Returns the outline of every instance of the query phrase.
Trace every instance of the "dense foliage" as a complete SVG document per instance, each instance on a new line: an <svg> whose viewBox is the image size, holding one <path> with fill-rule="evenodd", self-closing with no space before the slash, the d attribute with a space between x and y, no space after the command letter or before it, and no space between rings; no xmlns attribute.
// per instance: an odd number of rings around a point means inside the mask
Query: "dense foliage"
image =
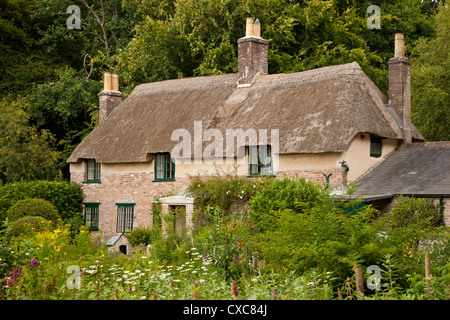
<svg viewBox="0 0 450 320"><path fill-rule="evenodd" d="M4 183L42 179L53 179L61 173L67 179L69 173L65 161L77 144L96 126L98 119L98 94L102 87L102 75L105 70L120 73L120 90L127 96L137 84L176 78L237 72L237 40L245 34L245 18L251 15L262 22L262 36L269 41L269 72L274 73L303 71L319 67L356 61L385 94L388 90L387 62L393 55L394 34L401 31L406 35L407 55L412 59L412 107L413 121L427 140L450 140L448 124L450 115L448 66L449 8L434 0L374 1L311 0L303 1L267 0L143 0L137 1L125 0L0 0L0 137L0 179ZM66 10L71 4L80 7L81 29L71 29L66 25L70 15ZM372 17L366 12L370 4L380 7L380 29L369 29L366 21Z"/></svg>
<svg viewBox="0 0 450 320"><path fill-rule="evenodd" d="M162 217L156 200L153 210L153 228L134 228L128 237L137 250L130 257L108 251L82 227L82 193L78 185L61 181L68 178L66 159L75 147L98 123L98 93L101 89L103 71L120 73L120 89L127 97L138 83L237 72L237 40L245 34L245 18L250 15L261 20L263 37L269 41L269 73L296 72L331 65L356 61L385 94L388 89L387 61L393 56L394 33L405 33L408 57L412 60L412 120L427 140L450 140L449 7L444 1L426 0L391 1L319 0L290 1L278 0L0 0L0 188L0 299L341 299L355 299L354 266L360 266L369 275L368 266L378 266L381 271L381 289L365 289L365 299L450 299L449 230L435 225L438 218L435 206L421 199L399 199L390 216L380 217L377 211L358 200L333 202L328 193L302 179L284 180L227 176L210 178L194 177L187 191L196 199L195 228L193 235L170 227L163 234L162 225L173 226L173 217ZM26 198L41 198L53 204L63 220L56 224L31 214L14 221L6 221L8 208L14 215L13 205ZM367 8L375 3L381 9L381 29L367 29ZM66 8L74 3L80 7L81 29L68 29ZM80 288L69 288L67 269L76 265L74 272L81 271ZM432 280L424 278L424 252L431 253L433 272Z"/></svg>
<svg viewBox="0 0 450 320"><path fill-rule="evenodd" d="M60 217L60 216L56 208L53 204L46 200L37 198L25 198L27 199L20 200L10 207L6 213L8 221L15 221L22 218L32 216L38 216L43 218L49 220L56 222Z"/></svg>
<svg viewBox="0 0 450 320"><path fill-rule="evenodd" d="M33 181L31 182L19 182L0 186L0 220L4 220L6 217L6 211L18 201L27 198L38 198L47 200L55 206L63 221L68 222L72 219L80 218L81 212L81 204L83 196L80 186L75 183L69 183L61 181Z"/></svg>
<svg viewBox="0 0 450 320"><path fill-rule="evenodd" d="M4 299L355 299L354 266L363 267L365 280L372 276L369 266L378 268L380 288L372 290L365 284L364 299L449 299L450 239L449 229L428 224L426 216L411 223L392 226L392 217L382 217L370 206L361 206L358 200L333 202L326 192L300 179L290 181L286 180L272 182L254 193L250 200L271 205L265 198L270 197L274 189L289 185L286 197L295 195L306 200L299 206L282 205L276 210L266 212L268 219L273 221L274 227L258 231L257 222L251 219L252 207L228 212L214 205L214 190L209 190L211 202L205 201L209 221L198 221L193 234L167 229L163 233L160 224L155 223L153 228L136 228L127 235L135 247L131 256L108 250L96 241L83 226L78 234L70 233L67 225L53 225L44 221L30 221L29 226L40 226L33 230L22 224L23 232L14 232L14 227L8 222L0 235L0 297ZM423 204L416 198L399 204L394 211L400 213ZM424 278L424 258L426 252L430 253L433 273L430 281ZM235 187L241 178L231 176L220 181L221 186ZM216 177L204 178L204 185L213 184ZM190 187L198 186L199 180L194 177ZM233 198L243 190L235 189L236 193L228 195ZM171 218L160 217L166 224ZM259 217L263 220L264 212L259 210ZM78 272L79 288L75 287Z"/></svg>

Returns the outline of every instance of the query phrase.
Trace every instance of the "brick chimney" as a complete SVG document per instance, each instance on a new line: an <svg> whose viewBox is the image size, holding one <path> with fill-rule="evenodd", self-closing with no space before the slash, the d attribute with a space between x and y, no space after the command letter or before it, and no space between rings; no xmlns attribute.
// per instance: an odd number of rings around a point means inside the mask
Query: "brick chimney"
<svg viewBox="0 0 450 320"><path fill-rule="evenodd" d="M113 110L115 108L119 105L122 100L123 94L119 90L119 85L118 74L113 73L109 72L105 72L104 77L104 90L99 93L99 124L102 123Z"/></svg>
<svg viewBox="0 0 450 320"><path fill-rule="evenodd" d="M253 18L247 18L246 25L246 36L242 38L238 39L238 72L239 76L238 81L238 86L250 86L258 74L268 74L268 41L261 38L260 33L261 32L259 19L254 20Z"/></svg>
<svg viewBox="0 0 450 320"><path fill-rule="evenodd" d="M396 113L402 123L402 127L404 139L402 145L405 146L412 142L411 115L411 72L410 74L411 63L409 59L405 57L404 38L402 33L395 34L395 56L389 60L389 102L392 108Z"/></svg>

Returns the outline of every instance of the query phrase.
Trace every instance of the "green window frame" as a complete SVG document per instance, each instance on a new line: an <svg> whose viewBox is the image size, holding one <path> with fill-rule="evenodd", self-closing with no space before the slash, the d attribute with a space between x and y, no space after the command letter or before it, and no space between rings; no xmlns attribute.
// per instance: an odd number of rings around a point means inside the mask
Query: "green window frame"
<svg viewBox="0 0 450 320"><path fill-rule="evenodd" d="M84 225L90 228L90 229L94 231L98 231L99 229L99 207L100 203L84 203Z"/></svg>
<svg viewBox="0 0 450 320"><path fill-rule="evenodd" d="M271 151L271 145L257 145L255 146L249 146L248 151L249 149L249 176L255 176L262 175L264 176L269 175L273 175L273 161Z"/></svg>
<svg viewBox="0 0 450 320"><path fill-rule="evenodd" d="M154 175L155 177L153 181L175 181L175 164L174 159L171 158L170 153L155 153L154 168Z"/></svg>
<svg viewBox="0 0 450 320"><path fill-rule="evenodd" d="M133 228L134 212L134 208L135 204L133 203L116 203L117 209L116 231L118 233L123 233L131 231Z"/></svg>
<svg viewBox="0 0 450 320"><path fill-rule="evenodd" d="M101 169L101 164L94 159L86 159L85 162L85 172L84 183L100 183Z"/></svg>
<svg viewBox="0 0 450 320"><path fill-rule="evenodd" d="M381 157L382 153L382 138L378 137L371 137L370 144L370 157L374 157L378 158Z"/></svg>

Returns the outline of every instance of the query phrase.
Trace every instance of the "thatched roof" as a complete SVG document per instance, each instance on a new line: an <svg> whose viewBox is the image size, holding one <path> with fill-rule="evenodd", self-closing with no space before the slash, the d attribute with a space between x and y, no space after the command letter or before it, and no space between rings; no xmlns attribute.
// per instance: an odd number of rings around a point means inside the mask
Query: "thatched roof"
<svg viewBox="0 0 450 320"><path fill-rule="evenodd" d="M216 128L220 130L225 138L225 129L269 129L279 129L279 154L301 153L343 152L358 132L367 132L378 136L402 139L402 132L397 122L386 106L387 98L365 74L357 63L325 67L309 71L287 74L260 75L251 87L237 87L238 74L188 78L150 83L137 86L129 97L122 102L111 114L80 143L69 158L67 162L75 162L85 158L93 158L102 163L143 162L150 160L153 154L159 152L170 152L179 141L171 141L171 135L174 130L183 128L189 130L193 138L194 121L202 121L203 129ZM414 130L413 137L423 139L418 132Z"/></svg>
<svg viewBox="0 0 450 320"><path fill-rule="evenodd" d="M358 195L390 194L423 195L434 195L443 194L450 195L450 142L430 142L428 143L413 143L403 150L399 150L388 157L356 181Z"/></svg>

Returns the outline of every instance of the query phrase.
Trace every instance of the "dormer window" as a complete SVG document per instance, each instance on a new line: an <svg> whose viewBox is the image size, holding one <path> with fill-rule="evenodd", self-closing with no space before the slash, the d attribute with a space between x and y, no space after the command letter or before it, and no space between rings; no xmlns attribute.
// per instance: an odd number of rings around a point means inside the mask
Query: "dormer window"
<svg viewBox="0 0 450 320"><path fill-rule="evenodd" d="M271 152L271 145L261 145L259 146L249 146L249 176L264 175L272 175L273 173L272 157Z"/></svg>
<svg viewBox="0 0 450 320"><path fill-rule="evenodd" d="M87 183L100 183L101 164L95 161L95 159L88 159L86 160L85 161L85 177L84 182Z"/></svg>
<svg viewBox="0 0 450 320"><path fill-rule="evenodd" d="M370 157L377 157L375 158L381 157L382 153L382 138L378 137L371 137L370 146Z"/></svg>
<svg viewBox="0 0 450 320"><path fill-rule="evenodd" d="M174 159L171 159L170 153L157 153L155 156L155 166L154 171L155 177L154 181L175 181L175 164Z"/></svg>

